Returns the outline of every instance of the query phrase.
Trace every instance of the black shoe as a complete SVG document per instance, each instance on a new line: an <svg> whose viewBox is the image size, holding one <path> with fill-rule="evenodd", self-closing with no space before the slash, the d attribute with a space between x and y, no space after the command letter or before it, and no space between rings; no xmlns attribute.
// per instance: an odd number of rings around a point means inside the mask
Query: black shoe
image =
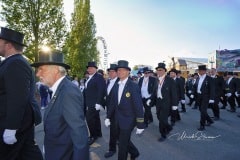
<svg viewBox="0 0 240 160"><path fill-rule="evenodd" d="M138 156L139 158L139 152L138 154L133 156L131 154L131 160L135 160Z"/></svg>
<svg viewBox="0 0 240 160"><path fill-rule="evenodd" d="M161 142L165 141L166 139L166 137L163 137L163 136L159 138L158 141Z"/></svg>
<svg viewBox="0 0 240 160"><path fill-rule="evenodd" d="M240 114L239 114L236 116L240 118Z"/></svg>
<svg viewBox="0 0 240 160"><path fill-rule="evenodd" d="M226 110L233 113L237 111L233 109L228 109L230 110Z"/></svg>
<svg viewBox="0 0 240 160"><path fill-rule="evenodd" d="M204 125L207 126L211 126L212 123L213 125L214 121L209 121L211 122L208 122Z"/></svg>
<svg viewBox="0 0 240 160"><path fill-rule="evenodd" d="M92 145L95 141L97 138L91 137L89 137L88 142L89 145Z"/></svg>
<svg viewBox="0 0 240 160"><path fill-rule="evenodd" d="M109 151L105 153L104 156L106 158L112 157L116 152L117 151Z"/></svg>
<svg viewBox="0 0 240 160"><path fill-rule="evenodd" d="M184 109L179 112L184 113L187 111Z"/></svg>
<svg viewBox="0 0 240 160"><path fill-rule="evenodd" d="M197 129L200 131L206 130L205 129L205 127L203 126L201 126Z"/></svg>
<svg viewBox="0 0 240 160"><path fill-rule="evenodd" d="M171 126L174 126L175 124L175 122L171 121Z"/></svg>

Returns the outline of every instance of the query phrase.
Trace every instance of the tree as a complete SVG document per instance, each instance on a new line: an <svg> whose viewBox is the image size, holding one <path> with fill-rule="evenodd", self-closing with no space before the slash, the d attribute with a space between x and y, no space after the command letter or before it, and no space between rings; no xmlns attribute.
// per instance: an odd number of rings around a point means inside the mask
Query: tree
<svg viewBox="0 0 240 160"><path fill-rule="evenodd" d="M33 61L38 59L38 55L41 45L48 45L52 49L56 49L61 50L64 41L66 36L66 21L64 17L63 8L63 4L62 0L1 0L2 5L2 9L0 12L0 17L6 21L8 27L19 31L25 34L25 42L28 46L25 52L26 56Z"/></svg>
<svg viewBox="0 0 240 160"><path fill-rule="evenodd" d="M65 54L66 52L67 58L67 62L71 67L71 74L78 75L83 75L83 74L86 69L86 65L88 61L94 61L98 62L99 60L99 54L97 50L97 40L95 36L96 32L96 27L93 14L90 13L90 0L75 0L74 3L74 12L73 12L70 26L71 30L66 41L66 43L64 49Z"/></svg>

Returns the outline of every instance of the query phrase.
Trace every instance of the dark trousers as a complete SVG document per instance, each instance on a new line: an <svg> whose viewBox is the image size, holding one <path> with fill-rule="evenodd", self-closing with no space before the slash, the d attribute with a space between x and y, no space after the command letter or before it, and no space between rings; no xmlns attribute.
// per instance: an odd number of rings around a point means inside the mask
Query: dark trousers
<svg viewBox="0 0 240 160"><path fill-rule="evenodd" d="M235 106L236 106L235 100L235 96L232 94L231 96L227 98L227 100L232 110L236 110Z"/></svg>
<svg viewBox="0 0 240 160"><path fill-rule="evenodd" d="M117 129L116 124L115 117L111 117L113 118L110 118L110 124L111 122L110 129L110 134L109 147L109 151L116 151L116 147L117 137L117 132L116 134Z"/></svg>
<svg viewBox="0 0 240 160"><path fill-rule="evenodd" d="M41 152L39 148L36 144L34 140L34 128L32 125L32 127L24 131L25 132L17 133L16 136L17 141L16 143L12 145L8 145L4 143L2 138L1 138L0 139L0 159L3 160L43 160L43 157ZM1 136L2 137L4 130L5 129L0 129L0 134Z"/></svg>
<svg viewBox="0 0 240 160"><path fill-rule="evenodd" d="M156 107L157 113L157 117L159 121L159 131L162 137L166 138L166 136L171 129L172 128L170 124L168 122L168 118L170 110L170 106L164 105L164 100L159 98L157 100Z"/></svg>
<svg viewBox="0 0 240 160"><path fill-rule="evenodd" d="M200 117L200 125L204 127L207 120L207 122L212 122L212 120L209 116L207 112L207 110L209 103L209 97L201 94L198 94L197 97L197 101L199 105L200 115L201 119Z"/></svg>
<svg viewBox="0 0 240 160"><path fill-rule="evenodd" d="M219 118L220 116L219 105L218 105L220 101L220 97L215 97L214 102L214 104L209 104L211 109L212 109L214 116L215 117Z"/></svg>
<svg viewBox="0 0 240 160"><path fill-rule="evenodd" d="M118 151L119 149L118 154L118 160L127 160L128 153L130 153L131 157L133 157L133 158L138 156L139 155L139 151L138 150L135 146L131 141L131 133L133 129L120 129L118 126L118 134L119 140Z"/></svg>
<svg viewBox="0 0 240 160"><path fill-rule="evenodd" d="M151 106L147 106L147 104L146 103L149 98L148 99L144 98L142 98L143 104L145 110L144 115L144 121L146 125L147 125L149 121L153 121L153 117L151 111Z"/></svg>
<svg viewBox="0 0 240 160"><path fill-rule="evenodd" d="M100 118L99 113L101 111L97 111L94 107L89 107L86 112L86 118L90 134L90 138L91 137L95 138L102 137L101 126Z"/></svg>

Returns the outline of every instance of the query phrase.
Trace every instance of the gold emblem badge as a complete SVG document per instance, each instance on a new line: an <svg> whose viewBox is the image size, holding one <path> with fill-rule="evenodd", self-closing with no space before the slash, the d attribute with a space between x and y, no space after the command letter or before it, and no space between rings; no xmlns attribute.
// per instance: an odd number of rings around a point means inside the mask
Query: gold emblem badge
<svg viewBox="0 0 240 160"><path fill-rule="evenodd" d="M129 96L130 98L130 93L128 91L126 94L127 99Z"/></svg>

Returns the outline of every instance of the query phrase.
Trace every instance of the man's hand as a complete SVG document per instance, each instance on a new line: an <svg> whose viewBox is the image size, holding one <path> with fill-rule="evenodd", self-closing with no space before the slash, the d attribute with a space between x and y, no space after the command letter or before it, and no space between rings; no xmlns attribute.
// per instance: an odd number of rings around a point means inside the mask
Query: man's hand
<svg viewBox="0 0 240 160"><path fill-rule="evenodd" d="M178 108L178 106L172 106L172 110L177 110Z"/></svg>
<svg viewBox="0 0 240 160"><path fill-rule="evenodd" d="M195 95L190 95L190 99L191 97L193 100L194 96Z"/></svg>
<svg viewBox="0 0 240 160"><path fill-rule="evenodd" d="M145 129L138 129L137 127L136 134L138 135L142 134L144 130Z"/></svg>
<svg viewBox="0 0 240 160"><path fill-rule="evenodd" d="M150 106L151 100L149 98L146 103L147 106Z"/></svg>
<svg viewBox="0 0 240 160"><path fill-rule="evenodd" d="M105 109L99 104L95 104L95 108L96 110L100 110L103 111Z"/></svg>
<svg viewBox="0 0 240 160"><path fill-rule="evenodd" d="M108 127L109 127L111 123L110 124L110 119L106 118L108 119L105 119L104 123L105 121L105 126Z"/></svg>
<svg viewBox="0 0 240 160"><path fill-rule="evenodd" d="M225 96L229 97L233 94L230 93L226 93L228 94L225 94Z"/></svg>
<svg viewBox="0 0 240 160"><path fill-rule="evenodd" d="M17 141L16 136L15 138L16 130L5 129L3 135L3 140L5 143L10 145L16 143Z"/></svg>
<svg viewBox="0 0 240 160"><path fill-rule="evenodd" d="M209 103L212 104L214 103L214 100L209 100Z"/></svg>
<svg viewBox="0 0 240 160"><path fill-rule="evenodd" d="M185 104L185 100L181 100L181 103L184 104Z"/></svg>

